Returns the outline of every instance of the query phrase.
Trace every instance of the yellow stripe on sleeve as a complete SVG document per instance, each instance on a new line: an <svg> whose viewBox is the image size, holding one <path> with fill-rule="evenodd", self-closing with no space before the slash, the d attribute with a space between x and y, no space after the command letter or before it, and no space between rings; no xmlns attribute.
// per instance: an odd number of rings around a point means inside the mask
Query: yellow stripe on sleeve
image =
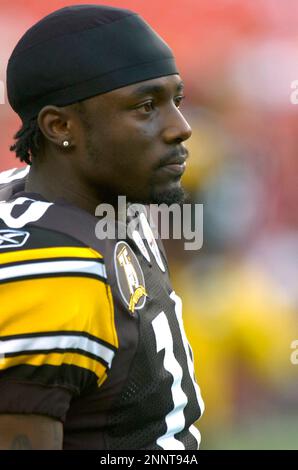
<svg viewBox="0 0 298 470"><path fill-rule="evenodd" d="M6 284L0 284L1 319L0 324L0 336L4 336L48 332L70 331L85 332L113 346L118 349L118 339L115 325L113 304L110 286L97 279L86 277L63 277L41 278L11 282Z"/></svg>
<svg viewBox="0 0 298 470"><path fill-rule="evenodd" d="M0 268L2 264L11 263L20 261L41 260L49 258L62 258L66 257L89 258L95 258L102 259L102 255L98 252L90 248L84 247L51 247L47 248L41 248L25 250L17 250L9 252L3 253L0 252Z"/></svg>
<svg viewBox="0 0 298 470"><path fill-rule="evenodd" d="M0 360L0 370L4 370L10 367L22 365L40 366L45 365L60 366L63 364L74 365L88 370L94 373L97 377L98 386L102 385L107 376L105 366L95 360L76 353L51 353L47 354L23 355L1 359Z"/></svg>

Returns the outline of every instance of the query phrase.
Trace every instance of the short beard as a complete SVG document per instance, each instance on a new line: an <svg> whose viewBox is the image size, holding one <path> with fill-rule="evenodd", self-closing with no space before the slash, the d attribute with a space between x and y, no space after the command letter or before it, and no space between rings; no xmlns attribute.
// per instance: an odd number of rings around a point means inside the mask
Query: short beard
<svg viewBox="0 0 298 470"><path fill-rule="evenodd" d="M186 193L182 187L179 187L173 188L167 191L159 191L155 189L157 188L151 187L150 196L150 204L167 204L165 205L177 204L182 205L185 201L187 197Z"/></svg>

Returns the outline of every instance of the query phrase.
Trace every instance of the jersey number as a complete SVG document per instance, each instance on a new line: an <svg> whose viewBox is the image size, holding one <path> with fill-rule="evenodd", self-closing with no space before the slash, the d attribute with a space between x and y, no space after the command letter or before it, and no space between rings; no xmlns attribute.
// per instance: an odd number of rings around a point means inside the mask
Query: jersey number
<svg viewBox="0 0 298 470"><path fill-rule="evenodd" d="M173 383L171 387L171 392L174 406L172 410L167 414L165 419L167 427L166 433L157 439L157 444L162 448L166 450L172 450L174 449L181 450L185 449L183 443L176 439L175 435L183 430L185 426L184 408L187 404L188 400L186 395L183 391L181 385L184 371L174 355L173 342L173 337L168 320L163 310L155 318L152 322L152 325L155 336L156 342L157 353L163 350L165 351L163 364L165 369L173 376ZM187 360L187 371L193 383L197 398L202 414L204 410L204 406L199 387L195 380L194 367L193 361L190 355L190 347L185 334L182 317L182 301L173 291L169 297L175 302L175 311ZM195 426L191 426L189 430L197 440L199 447L200 441L200 434Z"/></svg>
<svg viewBox="0 0 298 470"><path fill-rule="evenodd" d="M27 224L36 221L42 217L48 209L53 203L51 203L40 201L35 201L35 200L23 197L20 197L12 202L0 202L0 217L8 227L15 228L19 228L23 227ZM18 217L12 216L12 210L17 206L22 204L31 202L24 212Z"/></svg>

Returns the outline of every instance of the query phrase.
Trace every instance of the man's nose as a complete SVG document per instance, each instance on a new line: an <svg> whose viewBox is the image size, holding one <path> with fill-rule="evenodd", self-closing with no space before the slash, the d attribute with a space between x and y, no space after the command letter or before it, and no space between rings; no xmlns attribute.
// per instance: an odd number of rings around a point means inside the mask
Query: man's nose
<svg viewBox="0 0 298 470"><path fill-rule="evenodd" d="M167 113L166 122L163 133L166 143L177 143L182 142L190 138L191 134L192 134L192 130L186 119L184 117L181 112L177 107L173 105L172 109Z"/></svg>

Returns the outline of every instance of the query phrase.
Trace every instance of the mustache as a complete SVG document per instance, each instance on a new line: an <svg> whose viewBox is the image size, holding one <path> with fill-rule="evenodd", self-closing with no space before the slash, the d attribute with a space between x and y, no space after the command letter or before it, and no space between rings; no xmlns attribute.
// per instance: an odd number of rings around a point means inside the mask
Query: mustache
<svg viewBox="0 0 298 470"><path fill-rule="evenodd" d="M174 164L183 164L189 156L189 151L184 147L183 147L178 150L174 149L163 157L160 160L157 167L159 168L167 165Z"/></svg>

